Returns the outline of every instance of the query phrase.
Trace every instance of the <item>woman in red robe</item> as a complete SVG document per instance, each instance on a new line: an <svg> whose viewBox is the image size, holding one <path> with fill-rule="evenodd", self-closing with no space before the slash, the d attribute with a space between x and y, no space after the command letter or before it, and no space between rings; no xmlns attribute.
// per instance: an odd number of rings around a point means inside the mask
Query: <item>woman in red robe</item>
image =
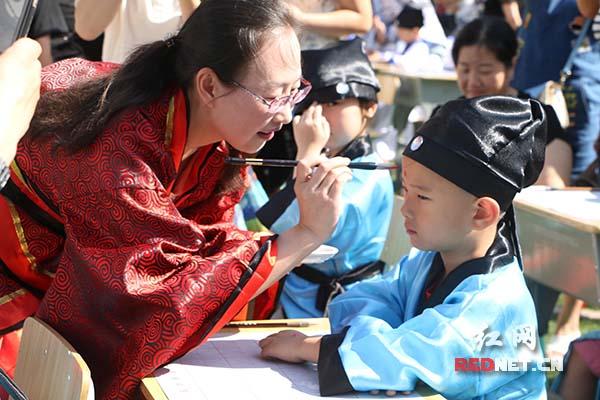
<svg viewBox="0 0 600 400"><path fill-rule="evenodd" d="M204 0L175 37L138 48L122 66L74 59L51 65L42 72L42 96L30 128L11 167L11 178L0 199L0 367L10 371L14 366L20 328L25 317L36 315L49 323L79 351L90 366L98 399L131 399L142 378L202 342L237 314L245 304L289 271L328 237L337 222L342 184L350 177L346 159L304 160L298 168L296 190L302 211L298 225L277 237L258 235L236 229L232 223L233 208L244 192L245 170L224 165L226 155L257 152L291 117L291 109L309 90L301 78L300 53L293 20L279 0ZM317 115L313 124L326 129L325 122Z"/></svg>

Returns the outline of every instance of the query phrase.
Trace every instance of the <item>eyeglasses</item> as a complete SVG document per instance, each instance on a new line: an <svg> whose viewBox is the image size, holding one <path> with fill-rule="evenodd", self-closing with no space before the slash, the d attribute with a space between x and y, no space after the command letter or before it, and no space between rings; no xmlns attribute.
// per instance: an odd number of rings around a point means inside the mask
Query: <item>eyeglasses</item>
<svg viewBox="0 0 600 400"><path fill-rule="evenodd" d="M301 78L301 85L297 91L289 95L283 96L268 100L250 90L241 84L233 80L229 82L251 95L268 107L267 112L270 114L274 114L281 110L285 106L289 104L295 105L304 100L312 88L311 83L303 78Z"/></svg>

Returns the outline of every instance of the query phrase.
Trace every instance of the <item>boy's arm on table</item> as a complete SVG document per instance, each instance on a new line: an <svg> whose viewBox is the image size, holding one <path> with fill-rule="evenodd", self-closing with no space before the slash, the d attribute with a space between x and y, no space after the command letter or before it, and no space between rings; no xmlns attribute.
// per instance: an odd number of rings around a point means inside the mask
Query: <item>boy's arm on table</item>
<svg viewBox="0 0 600 400"><path fill-rule="evenodd" d="M520 376L522 372L507 374L483 374L455 373L456 358L489 357L493 359L518 359L518 354L508 345L480 353L474 347L474 338L489 326L492 331L504 332L506 323L502 310L491 302L482 305L476 296L465 293L457 295L469 298L462 304L446 304L430 309L398 326L389 323L384 319L367 315L357 316L346 329L339 333L322 337L319 350L319 378L321 394L332 395L353 390L364 391L378 389L404 391L413 390L419 380L447 396L471 398L493 390Z"/></svg>
<svg viewBox="0 0 600 400"><path fill-rule="evenodd" d="M336 332L336 327L349 323L357 314L368 313L384 318L391 318L390 323L400 324L402 313L398 311L401 306L395 297L394 282L381 279L373 281L364 281L354 287L349 291L337 297L330 305L330 321L332 325L332 330ZM300 332L292 330L286 330L271 335L259 342L261 349L261 356L268 358L275 358L290 362L317 362L319 358L319 350L322 336L314 336L310 337ZM331 307L336 305L335 314L340 318L332 319ZM393 308L395 312L389 312Z"/></svg>
<svg viewBox="0 0 600 400"><path fill-rule="evenodd" d="M366 312L384 319L389 319L391 324L401 324L403 303L398 294L397 286L398 272L405 259L401 263L390 271L385 278L362 282L354 287L349 291L337 297L330 305L330 320L333 331L352 321L355 316ZM307 336L300 332L291 330L287 330L271 335L259 342L262 357L280 359L285 361L298 363L305 362L319 362L323 337L327 344L338 339L340 335L312 336ZM335 306L335 313L331 312L331 306ZM331 318L334 313L338 318Z"/></svg>
<svg viewBox="0 0 600 400"><path fill-rule="evenodd" d="M402 323L398 315L403 314L403 309L395 309L396 305L386 302L386 293L370 290L357 297L356 305L346 304L344 308L330 309L334 334L321 337L311 338L295 332L275 335L261 342L263 356L297 362L317 360L321 395L332 395L354 390L365 391L380 389L403 391L412 391L419 380L447 396L472 397L494 390L521 376L524 372L514 372L502 374L486 374L454 373L456 358L488 357L494 359L519 359L518 351L507 343L502 347L489 347L480 352L476 350L475 337L488 329L504 334L512 320L509 315L517 314L517 310L507 311L497 304L493 296L483 295L468 290L455 292L451 301L426 311ZM344 297L351 298L355 291L353 287L339 302L345 304ZM339 318L340 309L351 314ZM340 322L348 323L340 333ZM337 298L332 305L338 305ZM366 282L356 286L365 286Z"/></svg>

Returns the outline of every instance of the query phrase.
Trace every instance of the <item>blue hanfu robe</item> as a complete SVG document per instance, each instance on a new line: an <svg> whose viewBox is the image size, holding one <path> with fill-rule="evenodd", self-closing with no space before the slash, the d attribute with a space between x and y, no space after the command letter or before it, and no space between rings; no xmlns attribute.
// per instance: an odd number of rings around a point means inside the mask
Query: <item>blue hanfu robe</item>
<svg viewBox="0 0 600 400"><path fill-rule="evenodd" d="M489 358L495 361L519 359L540 362L542 356L538 341L535 308L514 253L493 248L503 246L498 239L485 257L465 262L445 277L427 301L424 296L426 286L435 274L432 269L444 265L438 253L413 249L399 264L383 277L367 282L362 282L330 303L329 314L333 334L324 336L321 343L318 367L321 394L330 395L354 390L364 391L377 389L407 391L413 390L419 379L449 399L545 399L545 377L536 365L523 372L465 372L455 371L456 358ZM427 303L432 301L435 305L430 307Z"/></svg>
<svg viewBox="0 0 600 400"><path fill-rule="evenodd" d="M343 208L335 230L325 244L337 248L338 252L334 257L320 264L306 264L328 276L335 277L342 276L362 266L377 262L382 252L390 221L393 205L393 184L388 170L362 170L354 169L352 179L344 185L342 196ZM325 311L317 307L317 298L319 285L304 279L292 271L286 278L280 297L280 302L287 318L322 317ZM278 197L290 196L285 206L267 203L257 214L262 223L275 233L282 233L297 224L299 220L298 202L293 195L292 185L288 185ZM382 162L381 158L373 152L368 138L360 137L349 144L339 155L358 162ZM347 284L343 290L350 288L354 284ZM273 198L273 203L282 202Z"/></svg>

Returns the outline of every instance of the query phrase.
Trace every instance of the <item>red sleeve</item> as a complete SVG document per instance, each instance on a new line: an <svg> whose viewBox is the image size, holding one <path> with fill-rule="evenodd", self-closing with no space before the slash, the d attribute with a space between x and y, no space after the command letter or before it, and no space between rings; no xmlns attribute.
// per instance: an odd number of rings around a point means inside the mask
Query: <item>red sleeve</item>
<svg viewBox="0 0 600 400"><path fill-rule="evenodd" d="M67 238L59 268L37 314L47 321L77 348L91 368L98 399L130 398L142 378L200 343L227 322L248 302L270 273L275 262L276 246L273 240L240 230L225 222L204 226L183 218L162 189L138 181L135 188L123 187L114 190L82 195L76 199L76 206L63 206Z"/></svg>
<svg viewBox="0 0 600 400"><path fill-rule="evenodd" d="M94 78L114 72L120 65L108 62L94 62L79 58L71 58L50 64L42 69L42 73L41 92L42 94L48 91L60 89L65 89L78 83Z"/></svg>

